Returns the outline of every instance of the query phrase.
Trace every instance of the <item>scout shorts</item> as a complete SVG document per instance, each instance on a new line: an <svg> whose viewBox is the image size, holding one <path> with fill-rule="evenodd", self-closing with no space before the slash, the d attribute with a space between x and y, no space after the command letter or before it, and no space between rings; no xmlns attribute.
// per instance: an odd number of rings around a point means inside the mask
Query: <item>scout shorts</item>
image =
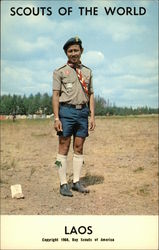
<svg viewBox="0 0 159 250"><path fill-rule="evenodd" d="M61 104L59 114L60 120L62 123L62 125L63 131L59 133L60 132L56 133L60 136L62 136L66 137L74 135L76 137L87 137L88 135L88 121L89 109L87 106L81 109L77 109L73 107L63 106Z"/></svg>

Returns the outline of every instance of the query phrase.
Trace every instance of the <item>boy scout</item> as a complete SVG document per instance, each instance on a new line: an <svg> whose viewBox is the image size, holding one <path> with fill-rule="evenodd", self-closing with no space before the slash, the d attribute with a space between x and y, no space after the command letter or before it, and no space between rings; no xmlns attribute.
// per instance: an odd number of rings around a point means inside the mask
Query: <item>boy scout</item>
<svg viewBox="0 0 159 250"><path fill-rule="evenodd" d="M73 179L72 190L84 193L86 193L90 191L83 187L79 180L80 178L81 169L83 164L83 147L85 139L88 135L88 116L90 111L90 124L89 129L93 131L95 127L94 108L94 98L92 82L92 73L90 69L82 64L80 60L83 51L82 42L77 36L68 40L63 47L63 48L68 59L67 64L66 64L54 71L53 78L53 99L54 121L54 127L57 132L59 136L59 147L56 161L55 163L58 169L59 176L60 180L60 194L66 196L73 196L67 183L66 175L67 163L67 156L71 140L71 136L73 135L73 148L74 152L73 159Z"/></svg>

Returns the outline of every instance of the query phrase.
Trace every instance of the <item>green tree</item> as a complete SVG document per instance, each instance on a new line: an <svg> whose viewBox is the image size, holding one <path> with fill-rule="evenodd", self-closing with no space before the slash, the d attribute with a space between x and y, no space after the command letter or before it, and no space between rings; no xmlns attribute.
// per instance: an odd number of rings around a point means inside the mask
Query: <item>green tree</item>
<svg viewBox="0 0 159 250"><path fill-rule="evenodd" d="M48 115L52 113L52 99L46 92L42 97L41 103L41 107L43 111L44 114Z"/></svg>

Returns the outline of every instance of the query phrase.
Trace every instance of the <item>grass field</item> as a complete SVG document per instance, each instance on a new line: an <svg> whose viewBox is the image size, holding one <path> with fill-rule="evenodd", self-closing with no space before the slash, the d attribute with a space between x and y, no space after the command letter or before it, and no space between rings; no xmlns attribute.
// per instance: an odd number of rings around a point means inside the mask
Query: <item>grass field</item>
<svg viewBox="0 0 159 250"><path fill-rule="evenodd" d="M9 214L32 215L36 214L59 215L73 214L80 215L153 215L158 214L158 131L158 116L143 116L135 117L96 117L96 130L90 134L85 143L84 149L85 161L82 171L81 181L90 189L90 194L84 195L76 192L72 198L66 197L62 197L59 193L59 181L54 163L55 162L58 145L58 139L53 127L53 120L17 120L16 122L8 121L2 121L1 126L1 177L0 181L1 187L1 214ZM17 200L11 198L10 186L15 184L21 184L25 198ZM67 177L70 184L72 180L72 144L70 150L68 157L68 166Z"/></svg>

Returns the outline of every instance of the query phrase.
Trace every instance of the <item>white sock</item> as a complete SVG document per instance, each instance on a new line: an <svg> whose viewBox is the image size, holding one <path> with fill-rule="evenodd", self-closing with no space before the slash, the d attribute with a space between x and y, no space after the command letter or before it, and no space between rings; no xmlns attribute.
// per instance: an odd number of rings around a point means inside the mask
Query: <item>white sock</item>
<svg viewBox="0 0 159 250"><path fill-rule="evenodd" d="M78 180L79 182L80 176L80 175L83 163L83 159L84 159L83 155L80 155L74 154L73 159L73 183L77 182Z"/></svg>
<svg viewBox="0 0 159 250"><path fill-rule="evenodd" d="M67 183L66 177L67 161L67 155L65 155L57 154L57 156L55 164L58 170L59 177L60 181L61 186L62 185Z"/></svg>

